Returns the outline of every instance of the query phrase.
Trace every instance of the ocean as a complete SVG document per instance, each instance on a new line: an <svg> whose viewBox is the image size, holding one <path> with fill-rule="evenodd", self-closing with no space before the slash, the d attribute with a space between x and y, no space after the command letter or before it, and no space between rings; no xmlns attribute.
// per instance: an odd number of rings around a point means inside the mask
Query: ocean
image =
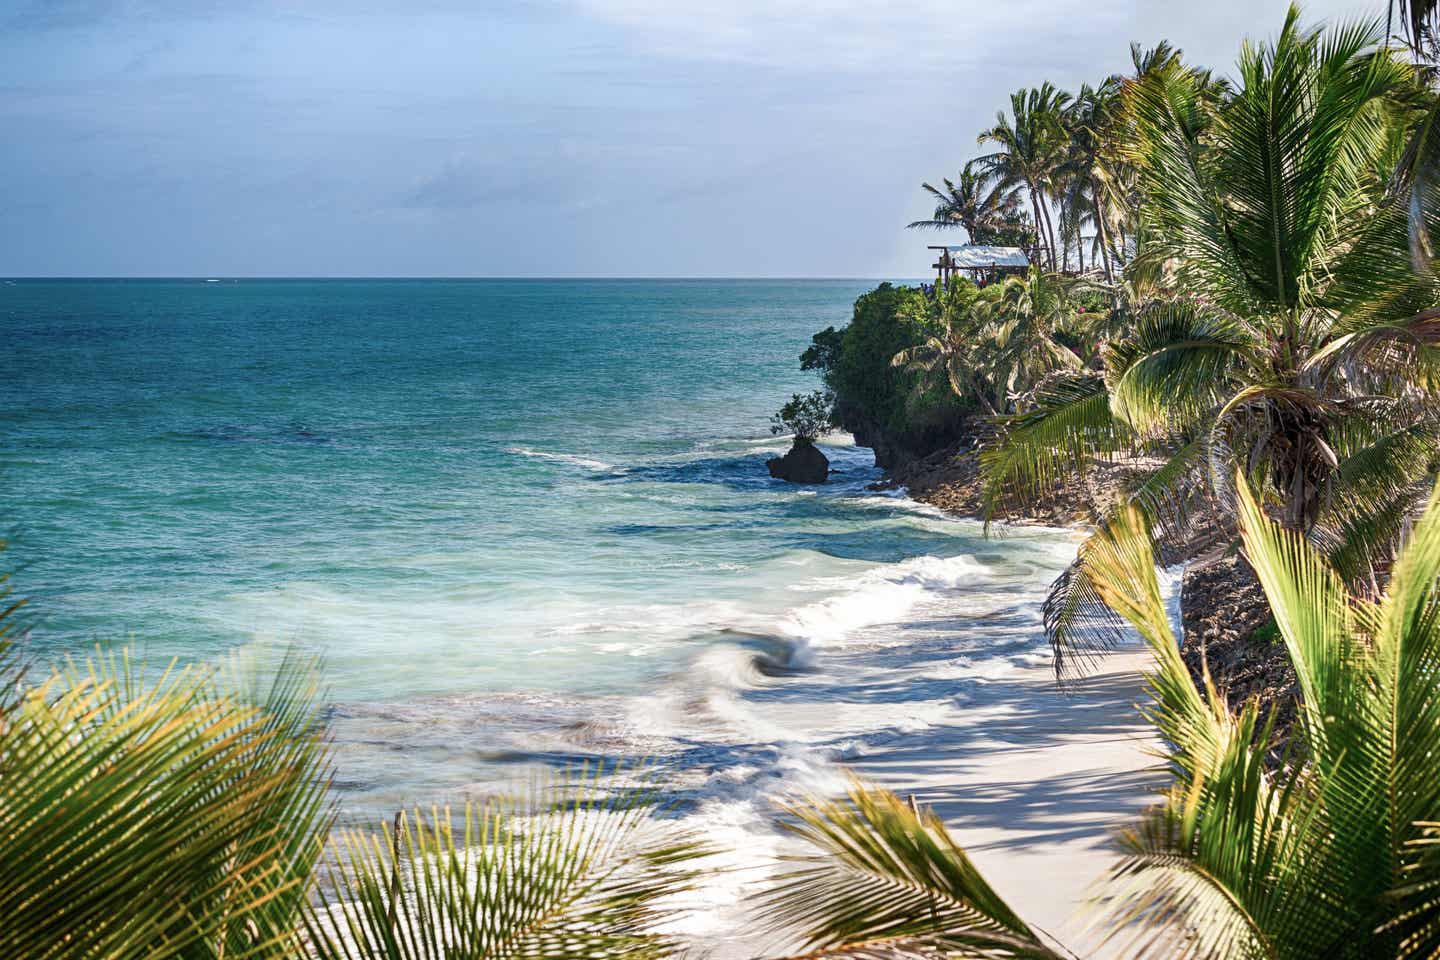
<svg viewBox="0 0 1440 960"><path fill-rule="evenodd" d="M1039 633L1039 598L1075 550L1069 534L1032 528L986 538L978 522L950 519L897 493L869 490L879 475L868 452L838 435L822 446L837 470L827 486L805 489L770 479L764 460L786 449L767 419L789 395L818 385L796 362L815 330L848 322L852 301L874 281L297 280L29 281L0 282L0 518L18 591L32 598L28 655L49 662L127 644L148 664L215 659L235 649L297 646L323 657L343 814L370 823L404 805L461 801L535 768L563 769L581 759L646 760L664 770L686 810L735 829L756 830L756 798L776 786L833 775L833 762L867 753L964 708L979 687L1049 656Z"/></svg>

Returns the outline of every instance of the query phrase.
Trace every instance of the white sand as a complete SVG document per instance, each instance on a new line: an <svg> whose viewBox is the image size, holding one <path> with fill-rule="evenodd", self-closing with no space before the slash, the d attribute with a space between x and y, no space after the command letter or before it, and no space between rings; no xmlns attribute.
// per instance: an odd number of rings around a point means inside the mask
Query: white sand
<svg viewBox="0 0 1440 960"><path fill-rule="evenodd" d="M1054 935L1084 957L1096 955L1079 934L1088 917L1078 911L1089 887L1118 857L1111 834L1155 800L1155 791L1167 781L1153 752L1157 745L1152 727L1139 716L1136 706L1144 695L1140 671L1149 665L1149 653L1137 649L1107 657L1095 674L1066 692L1057 689L1049 667L1033 667L997 682L946 723L936 725L853 765L859 774L933 809L941 816L993 886L1027 922Z"/></svg>

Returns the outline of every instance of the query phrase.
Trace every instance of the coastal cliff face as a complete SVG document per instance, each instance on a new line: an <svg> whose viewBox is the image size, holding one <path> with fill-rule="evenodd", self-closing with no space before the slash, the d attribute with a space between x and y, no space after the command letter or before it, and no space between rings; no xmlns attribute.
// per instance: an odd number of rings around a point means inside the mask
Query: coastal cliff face
<svg viewBox="0 0 1440 960"><path fill-rule="evenodd" d="M873 451L876 465L888 472L898 471L958 445L968 446L973 424L960 410L948 409L928 420L909 424L901 431L889 429L859 404L837 396L836 415L843 429L854 436L856 445L869 448Z"/></svg>

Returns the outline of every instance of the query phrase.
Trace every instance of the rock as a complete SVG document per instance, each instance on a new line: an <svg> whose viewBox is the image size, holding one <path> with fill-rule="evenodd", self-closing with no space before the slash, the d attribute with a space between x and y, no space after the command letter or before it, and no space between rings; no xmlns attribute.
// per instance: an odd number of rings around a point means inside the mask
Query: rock
<svg viewBox="0 0 1440 960"><path fill-rule="evenodd" d="M1287 743L1292 749L1302 746L1300 740L1289 736L1297 715L1299 693L1295 670L1271 617L1270 609L1256 576L1241 555L1228 553L1192 563L1187 569L1182 586L1181 602L1184 630L1182 656L1198 686L1204 683L1205 669L1235 711L1251 696L1259 700L1262 720L1268 717L1274 721L1267 761L1273 768L1285 760Z"/></svg>
<svg viewBox="0 0 1440 960"><path fill-rule="evenodd" d="M767 461L767 466L771 476L780 479L799 484L820 484L826 481L829 470L829 461L813 443L797 443L782 457L772 458Z"/></svg>

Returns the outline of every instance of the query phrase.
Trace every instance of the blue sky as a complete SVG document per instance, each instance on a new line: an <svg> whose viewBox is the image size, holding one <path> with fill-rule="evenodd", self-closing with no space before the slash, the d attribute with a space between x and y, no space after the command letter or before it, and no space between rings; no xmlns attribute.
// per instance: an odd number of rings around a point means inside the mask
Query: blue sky
<svg viewBox="0 0 1440 960"><path fill-rule="evenodd" d="M925 273L925 237L902 225L929 212L919 181L950 175L978 151L973 140L1014 89L1047 79L1071 89L1128 65L1128 42L1171 38L1191 59L1229 70L1243 34L1265 37L1278 30L1286 4L1277 0L1214 0L1206 3L1039 0L530 0L0 0L0 275L413 276L913 276ZM1331 0L1305 7L1311 20L1375 9Z"/></svg>

